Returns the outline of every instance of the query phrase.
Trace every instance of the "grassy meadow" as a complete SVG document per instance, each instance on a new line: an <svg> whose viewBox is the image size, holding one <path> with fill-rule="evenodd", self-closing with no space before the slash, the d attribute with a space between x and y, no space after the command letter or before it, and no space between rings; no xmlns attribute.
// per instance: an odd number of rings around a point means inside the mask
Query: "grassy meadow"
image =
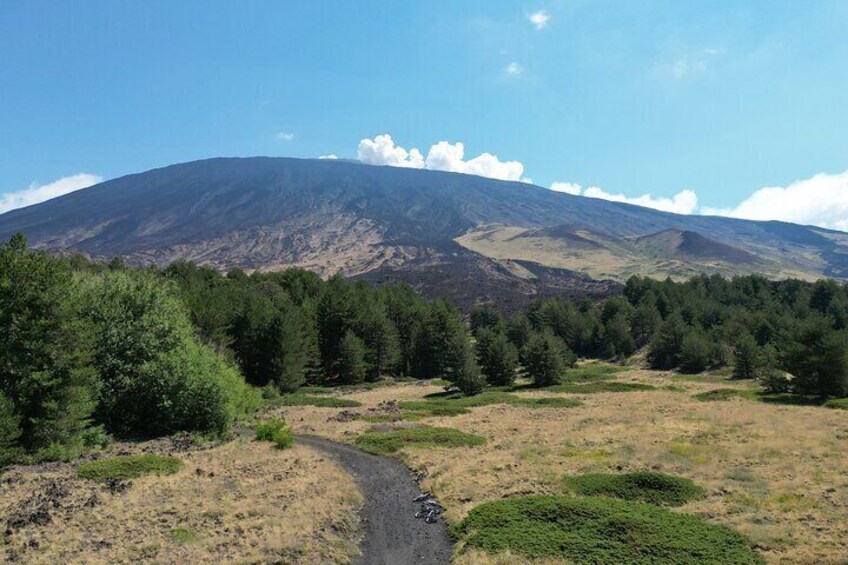
<svg viewBox="0 0 848 565"><path fill-rule="evenodd" d="M446 404L440 385L413 383L347 393L342 397L362 403L345 418L334 417L338 410L309 406L278 407L298 432L317 434L350 443L370 442L383 433L392 438L392 449L413 468L427 472L423 484L447 506L446 518L453 525L460 525L476 507L486 503L530 495L577 496L574 478L597 473L620 474L651 471L685 479L685 488L699 493L664 511L695 516L712 525L724 526L744 537L757 556L769 563L845 563L848 542L848 418L844 411L820 406L786 405L758 398L754 383L728 380L727 376L681 377L671 373L637 369L614 370L599 364L579 368L577 380L609 384L587 388L584 393L560 392L562 385L539 390L517 386L508 395L528 400L553 397L574 400L562 406L504 401L479 402L444 415L422 412L422 404ZM485 443L468 445L410 441L397 448L397 437L405 431L422 428L448 428L485 439ZM465 544L461 535L455 560L458 564L515 563L531 559L508 549L492 553ZM721 394L705 402L704 395L723 388L738 391L736 395ZM535 555L531 562L563 562L562 558ZM427 432L413 431L409 436L428 436ZM612 382L640 386L611 386Z"/></svg>
<svg viewBox="0 0 848 565"><path fill-rule="evenodd" d="M780 398L759 396L755 384L714 373L699 377L593 363L580 365L564 383L537 390L520 383L469 398L445 393L440 381L417 381L382 386L314 389L308 402L295 398L272 401L256 423L283 416L295 433L317 434L376 453L397 456L423 475L422 488L431 489L447 509L445 517L457 537L455 564L571 563L576 552L601 562L628 562L629 543L641 547L631 562L652 562L652 551L686 562L844 563L848 544L848 414L825 406L780 403ZM7 518L2 550L8 562L43 563L219 562L224 563L346 563L355 555L361 530L355 510L363 503L349 475L328 457L299 444L287 449L245 434L226 441L203 442L180 436L136 443L117 443L80 461L8 468L0 482L0 513ZM557 517L570 527L557 529Z"/></svg>

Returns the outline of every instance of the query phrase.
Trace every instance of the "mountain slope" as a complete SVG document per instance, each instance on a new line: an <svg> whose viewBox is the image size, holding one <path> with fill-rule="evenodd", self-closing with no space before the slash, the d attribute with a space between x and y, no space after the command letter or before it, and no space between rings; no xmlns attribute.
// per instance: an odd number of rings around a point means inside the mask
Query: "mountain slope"
<svg viewBox="0 0 848 565"><path fill-rule="evenodd" d="M627 273L626 252L639 258L639 239L669 230L681 239L668 261L677 264L664 273L662 264L654 265L657 275L674 274L682 264L684 271L715 270L728 273L763 271L775 276L786 274L845 277L848 273L848 234L777 222L756 222L716 217L682 216L634 206L558 193L531 185L444 172L369 166L351 162L278 158L218 158L175 165L116 179L40 204L0 215L0 238L7 238L20 230L37 247L81 252L98 257L122 255L131 262L164 264L181 257L223 268L272 269L291 265L304 266L327 276L335 272L378 279L427 272L418 283L436 276L446 264L452 274L464 271L505 272L529 294L562 288L520 265L523 260L554 268L560 278L576 277L575 292L587 292L587 284L567 270L600 274L589 268L597 256L610 258L606 276L622 279ZM578 246L583 258L571 267L560 260ZM487 234L494 244L475 246L468 238ZM535 241L552 247L535 255L526 248ZM525 245L511 248L505 241L510 238Z"/></svg>

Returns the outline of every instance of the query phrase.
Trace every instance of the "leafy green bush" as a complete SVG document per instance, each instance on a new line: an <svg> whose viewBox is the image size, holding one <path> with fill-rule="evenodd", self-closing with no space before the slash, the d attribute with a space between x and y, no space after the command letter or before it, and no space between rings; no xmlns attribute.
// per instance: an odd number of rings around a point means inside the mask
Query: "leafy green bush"
<svg viewBox="0 0 848 565"><path fill-rule="evenodd" d="M77 468L77 474L82 478L97 480L98 479L131 479L151 474L166 475L175 473L181 469L183 465L182 461L175 457L150 454L117 456L92 461L80 464Z"/></svg>
<svg viewBox="0 0 848 565"><path fill-rule="evenodd" d="M276 430L273 434L271 440L278 449L287 449L293 446L295 442L295 437L293 432L289 427Z"/></svg>
<svg viewBox="0 0 848 565"><path fill-rule="evenodd" d="M400 429L382 432L374 431L365 432L356 439L356 445L365 451L380 455L387 455L392 454L405 447L426 447L449 448L481 445L486 442L485 438L450 428L434 427L419 427L415 428Z"/></svg>
<svg viewBox="0 0 848 565"><path fill-rule="evenodd" d="M293 446L295 441L294 434L283 418L271 420L258 424L255 430L257 441L268 441L274 443L277 448L285 449Z"/></svg>
<svg viewBox="0 0 848 565"><path fill-rule="evenodd" d="M94 327L98 337L94 351L93 364L99 376L97 418L113 433L124 436L162 436L177 431L224 432L234 418L259 402L259 392L249 388L232 365L218 352L200 343L190 322L187 311L169 284L152 274L144 271L118 271L91 280L87 298L87 319Z"/></svg>
<svg viewBox="0 0 848 565"><path fill-rule="evenodd" d="M731 563L739 565L763 563L763 559L751 549L743 536L723 526L710 524L700 517L677 513L645 503L605 498L574 498L566 496L535 495L492 502L475 507L455 530L456 535L466 541L467 546L492 553L511 551L532 558L552 558L581 563L650 565L659 564Z"/></svg>
<svg viewBox="0 0 848 565"><path fill-rule="evenodd" d="M351 399L342 398L334 396L315 396L298 393L282 395L278 398L271 401L272 405L277 406L308 406L338 408L360 407L361 403Z"/></svg>
<svg viewBox="0 0 848 565"><path fill-rule="evenodd" d="M257 425L255 429L255 436L257 441L272 441L275 432L286 428L287 424L284 419L276 419L274 420L268 420Z"/></svg>
<svg viewBox="0 0 848 565"><path fill-rule="evenodd" d="M566 478L565 483L568 488L578 494L588 496L606 496L628 500L639 501L661 506L678 506L704 495L704 489L687 479L654 472L634 472L623 474L589 474Z"/></svg>
<svg viewBox="0 0 848 565"><path fill-rule="evenodd" d="M838 399L831 399L825 402L823 406L834 409L848 410L848 398L842 398Z"/></svg>

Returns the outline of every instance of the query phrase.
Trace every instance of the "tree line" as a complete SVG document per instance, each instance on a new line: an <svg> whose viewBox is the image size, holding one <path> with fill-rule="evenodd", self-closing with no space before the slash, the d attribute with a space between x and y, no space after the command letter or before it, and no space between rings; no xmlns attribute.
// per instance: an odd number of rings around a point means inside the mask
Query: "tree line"
<svg viewBox="0 0 848 565"><path fill-rule="evenodd" d="M650 367L695 373L731 365L735 377L758 379L766 390L829 397L848 397L848 289L833 281L771 281L759 276L698 276L684 283L632 277L621 295L597 301L556 297L536 300L524 311L505 319L495 306L479 306L465 316L445 300L427 301L406 285L374 286L333 276L328 281L301 269L249 274L237 269L224 274L210 268L179 261L163 269L127 269L118 259L105 266L80 257L58 258L28 249L23 236L0 245L0 461L67 458L108 437L151 437L185 430L219 435L268 395L293 392L305 385L355 384L390 377L441 378L468 395L490 386L507 386L523 375L542 387L558 382L579 357L622 361L642 351Z"/></svg>

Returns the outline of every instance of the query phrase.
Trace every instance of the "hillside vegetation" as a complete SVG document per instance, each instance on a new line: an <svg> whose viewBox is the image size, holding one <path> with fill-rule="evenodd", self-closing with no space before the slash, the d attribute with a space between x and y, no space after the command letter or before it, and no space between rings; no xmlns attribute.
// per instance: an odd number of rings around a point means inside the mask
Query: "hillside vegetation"
<svg viewBox="0 0 848 565"><path fill-rule="evenodd" d="M794 394L807 403L848 397L848 290L836 282L769 281L760 277L696 277L685 283L631 277L622 296L595 302L558 297L537 300L525 311L506 319L492 307L476 307L466 325L460 313L446 301L427 302L403 284L376 287L335 277L325 281L303 270L248 275L236 270L225 275L187 263L176 263L161 271L124 268L119 261L104 267L79 258L57 259L28 249L22 236L0 245L0 359L0 460L70 458L112 435L120 437L155 437L185 430L222 435L234 420L257 406L259 386L267 398L281 405L325 400L286 395L308 385L359 385L388 377L441 378L458 391L471 396L491 387L510 387L517 376L525 374L535 386L576 393L627 390L635 384L563 381L563 376L579 357L622 361L642 347L652 368L694 373L727 366L737 378L758 380L765 395Z"/></svg>
<svg viewBox="0 0 848 565"><path fill-rule="evenodd" d="M143 524L127 528L126 549L94 548L116 558L232 556L219 543L256 544L253 556L306 561L321 555L348 556L352 547L332 549L331 535L315 547L291 540L282 547L268 536L279 529L278 501L252 516L236 478L250 476L248 494L258 500L269 488L283 499L287 481L274 479L277 461L289 462L284 474L305 480L286 505L315 532L351 509L351 497L340 504L325 501L328 514L316 522L306 509L328 464L299 450L294 433L314 433L404 458L446 505L446 518L456 526L491 501L506 497L504 512L524 508L513 522L486 533L472 520L460 530L465 544L460 563L502 551L567 558L587 543L608 544L598 559L619 557L622 539L638 539L645 561L671 550L680 562L693 556L663 533L683 529L696 533L695 540L714 539L706 556L756 562L751 546L770 558L827 561L844 545L844 410L848 389L848 290L837 282L770 281L761 277L700 276L683 283L630 277L621 295L599 300L545 297L507 318L490 304L476 307L466 316L445 300L429 302L405 285L374 286L294 269L273 273L218 272L181 261L162 269L133 269L116 260L105 266L80 257L55 258L29 249L21 236L0 245L0 454L3 465L73 459L91 449L84 462L6 470L15 479L1 485L0 505L10 513L7 555L39 551L54 557L63 545L47 526L54 519L78 532L90 527L104 532L103 496L113 517L126 491ZM261 405L266 411L256 430L261 442L228 442L219 450L237 454L242 461L215 459L215 472L189 462L204 459L150 442L158 436L184 451L204 437L219 440ZM163 515L125 482L127 478L155 486L185 508L227 492L231 513L225 518L170 509ZM552 504L566 515L593 510L583 533L594 531L597 519L621 526L576 538L531 511ZM542 537L531 548L513 533L527 525ZM148 553L142 541L147 528L155 530L157 549ZM246 519L259 529L245 538L234 527ZM251 464L260 454L266 478L257 478ZM662 535L650 537L638 525L652 523ZM93 550L87 543L73 545L76 557ZM565 493L590 502L561 504ZM51 473L61 477L60 486L40 480ZM555 497L523 501L528 494ZM645 504L680 507L667 511ZM241 475L224 471L234 464Z"/></svg>

